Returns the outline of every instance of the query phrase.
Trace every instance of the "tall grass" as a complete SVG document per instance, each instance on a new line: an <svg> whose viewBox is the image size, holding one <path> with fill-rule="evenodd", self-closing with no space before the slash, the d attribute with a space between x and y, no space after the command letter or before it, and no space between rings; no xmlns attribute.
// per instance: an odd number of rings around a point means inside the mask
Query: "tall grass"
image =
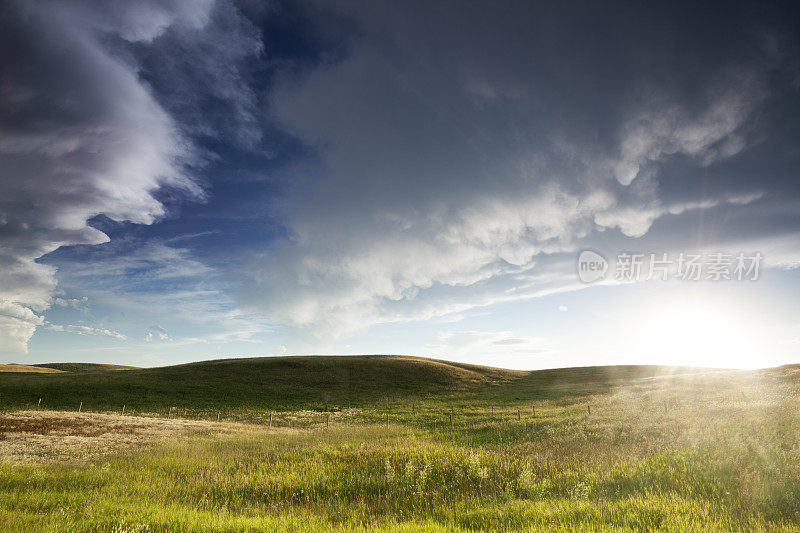
<svg viewBox="0 0 800 533"><path fill-rule="evenodd" d="M256 429L245 435L201 435L142 448L138 453L112 454L87 466L48 463L27 465L0 463L0 528L7 530L105 531L213 530L218 531L397 530L414 531L527 530L645 530L708 531L800 529L800 419L795 381L711 376L695 378L641 380L565 399L563 395L492 404L491 399L461 396L417 401L413 409L394 406L387 428L384 406L338 413L329 429L324 428L317 413L296 413L308 429L292 431ZM457 413L450 428L449 413ZM493 417L489 405L497 405Z"/></svg>

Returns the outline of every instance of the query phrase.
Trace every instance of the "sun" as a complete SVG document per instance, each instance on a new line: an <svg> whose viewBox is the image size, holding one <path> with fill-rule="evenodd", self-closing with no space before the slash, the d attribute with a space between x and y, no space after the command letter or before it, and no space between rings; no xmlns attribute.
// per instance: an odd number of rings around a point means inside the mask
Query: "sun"
<svg viewBox="0 0 800 533"><path fill-rule="evenodd" d="M636 350L641 357L658 364L663 364L731 368L758 368L760 359L758 325L729 306L698 301L671 304L654 313L639 320Z"/></svg>

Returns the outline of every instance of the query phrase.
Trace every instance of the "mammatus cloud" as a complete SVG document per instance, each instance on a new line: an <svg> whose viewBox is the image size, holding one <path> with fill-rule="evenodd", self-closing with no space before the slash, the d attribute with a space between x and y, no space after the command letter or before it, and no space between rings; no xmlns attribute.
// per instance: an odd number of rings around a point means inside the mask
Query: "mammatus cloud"
<svg viewBox="0 0 800 533"><path fill-rule="evenodd" d="M620 145L620 157L614 167L614 174L621 184L630 185L643 171L654 171L651 166L670 156L685 155L694 158L703 166L734 156L746 147L748 121L768 94L763 78L764 73L755 69L724 73L702 94L707 103L699 112L670 101L660 101L652 93L648 93L649 101L643 103L643 108L624 124Z"/></svg>
<svg viewBox="0 0 800 533"><path fill-rule="evenodd" d="M41 312L62 302L51 298L56 285L55 268L37 263L37 259L63 245L98 244L109 240L105 234L87 224L87 220L101 213L113 220L149 224L165 214L165 208L153 192L166 186L187 197L202 197L203 192L191 175L192 166L203 165L203 159L184 133L198 134L206 126L190 116L182 126L174 118L171 100L166 110L154 97L150 86L143 81L138 61L145 62L152 47L182 47L183 53L162 54L161 58L195 57L194 70L217 101L228 99L237 111L236 122L247 125L253 104L249 90L241 86L236 75L236 58L246 53L243 42L252 43L253 35L240 35L241 26L219 18L237 16L234 8L226 2L182 0L131 2L98 2L87 0L28 2L8 0L2 2L3 16L0 20L0 56L2 63L0 99L0 345L0 350L26 351L27 341L42 322ZM172 99L181 100L189 83L185 76L170 86ZM245 143L257 136L250 126L242 134ZM173 63L172 71L190 75ZM226 69L225 76L216 76L218 69ZM162 74L156 81L168 83ZM252 46L257 54L261 42Z"/></svg>
<svg viewBox="0 0 800 533"><path fill-rule="evenodd" d="M5 0L0 27L0 350L22 350L51 305L85 310L87 304L65 295L87 295L94 311L113 309L143 318L132 329L154 341L174 336L176 344L254 340L269 320L328 337L377 323L453 315L471 307L577 289L573 253L580 247L612 242L611 246L664 233L664 225L710 212L760 215L759 206L780 196L786 177L763 183L742 161L767 139L778 85L799 77L781 70L781 43L764 47L765 24L751 32L743 10L703 11L693 25L685 25L686 5L632 6L620 13L587 3L566 9L551 4L511 2L485 6L455 2L366 3L299 1L294 8L304 28L298 43L254 25L269 11L246 2L173 0L136 2L79 0L30 2ZM196 171L201 166L220 202L238 212L246 203L259 223L283 225L274 232L238 232L221 262L230 268L224 284L192 252L201 249L155 237L165 224L140 241L137 236L40 259L62 245L105 243L109 237L86 221L103 214L113 220L149 224L168 214L161 197L203 198ZM288 152L265 165L262 143L273 135ZM784 195L784 221L796 215L795 195ZM287 57L266 59L262 35ZM513 348L516 337L486 339L487 346ZM210 208L200 232L220 230ZM238 171L258 177L259 186L234 181ZM699 238L697 228L683 228L675 235ZM241 289L235 302L226 293L231 282Z"/></svg>
<svg viewBox="0 0 800 533"><path fill-rule="evenodd" d="M595 223L601 228L618 228L624 235L632 237L640 237L646 233L656 220L666 215L680 215L688 211L710 209L725 205L746 205L763 197L763 193L756 192L742 195L724 195L720 198L697 201L689 201L679 202L669 205L664 205L660 202L654 202L646 205L620 206L615 209L597 213L594 218Z"/></svg>
<svg viewBox="0 0 800 533"><path fill-rule="evenodd" d="M731 159L748 145L749 119L768 97L762 69L738 65L739 58L696 58L705 68L699 77L678 51L674 84L663 83L656 95L646 67L638 64L639 35L620 35L622 49L593 63L564 63L560 40L538 25L537 8L501 9L485 14L459 8L458 23L449 18L453 12L376 7L348 12L364 30L340 62L319 65L299 77L286 77L271 94L271 114L290 132L318 151L321 164L301 171L321 177L290 199L284 215L292 238L254 256L236 275L244 280L239 300L245 308L264 312L271 318L316 332L340 333L382 322L419 319L493 302L575 288L571 253L604 231L619 230L623 237L641 237L662 217L699 210L744 205L760 198L760 192L728 186L704 198L662 193L660 167L672 156L687 156L696 167ZM561 272L551 266L559 261L567 267ZM502 36L491 28L504 27ZM640 31L662 31L648 26Z"/></svg>

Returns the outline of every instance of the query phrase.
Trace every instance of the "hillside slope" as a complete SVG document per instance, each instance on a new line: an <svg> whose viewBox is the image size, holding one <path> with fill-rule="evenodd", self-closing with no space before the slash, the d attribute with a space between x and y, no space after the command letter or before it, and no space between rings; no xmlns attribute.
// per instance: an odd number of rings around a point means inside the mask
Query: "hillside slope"
<svg viewBox="0 0 800 533"><path fill-rule="evenodd" d="M138 368L138 367L122 365L97 363L45 363L43 364L36 364L30 366L46 369L52 369L65 372L101 372L108 371L129 370Z"/></svg>
<svg viewBox="0 0 800 533"><path fill-rule="evenodd" d="M0 373L59 373L63 371L53 368L47 368L36 365L12 364L0 364Z"/></svg>
<svg viewBox="0 0 800 533"><path fill-rule="evenodd" d="M121 371L96 368L90 372L64 372L51 374L9 373L0 376L0 396L3 409L35 404L42 397L42 405L51 408L73 409L82 402L86 410L118 410L125 404L130 409L160 411L173 405L199 412L225 409L230 411L319 409L328 408L385 406L398 402L434 400L438 402L483 401L511 402L546 397L578 396L608 389L631 380L676 374L689 374L699 369L646 366L619 366L558 369L526 372L463 364L417 357L376 355L372 356L305 356L215 360L172 366Z"/></svg>
<svg viewBox="0 0 800 533"><path fill-rule="evenodd" d="M331 406L368 405L405 397L459 393L508 382L524 375L520 372L412 357L390 356L306 356L216 360L156 368L55 374L46 376L34 374L9 374L0 379L0 391L5 405L25 405L43 397L43 405L60 408L71 408L83 401L84 408L102 410L120 408L123 404L141 409L159 409L170 405L190 406L195 409L320 409L327 401Z"/></svg>

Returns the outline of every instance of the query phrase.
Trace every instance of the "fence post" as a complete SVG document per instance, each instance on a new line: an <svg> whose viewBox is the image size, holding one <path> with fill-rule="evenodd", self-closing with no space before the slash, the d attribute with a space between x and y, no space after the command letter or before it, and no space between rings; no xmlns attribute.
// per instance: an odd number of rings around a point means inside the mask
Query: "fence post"
<svg viewBox="0 0 800 533"><path fill-rule="evenodd" d="M386 417L386 426L388 430L389 427L389 415L387 412Z"/></svg>
<svg viewBox="0 0 800 533"><path fill-rule="evenodd" d="M37 407L40 407L41 405L41 398L38 399Z"/></svg>
<svg viewBox="0 0 800 533"><path fill-rule="evenodd" d="M591 414L591 409L590 405L587 405L587 413L590 414Z"/></svg>
<svg viewBox="0 0 800 533"><path fill-rule="evenodd" d="M449 413L449 423L451 430L453 426L452 416L452 413L453 412Z"/></svg>
<svg viewBox="0 0 800 533"><path fill-rule="evenodd" d="M329 426L329 415L330 414L326 413L326 428L330 427Z"/></svg>
<svg viewBox="0 0 800 533"><path fill-rule="evenodd" d="M82 402L80 402L79 409L78 408L78 413L80 413L82 409Z"/></svg>
<svg viewBox="0 0 800 533"><path fill-rule="evenodd" d="M521 419L521 414L519 408L517 411L518 417L518 421L522 420Z"/></svg>
<svg viewBox="0 0 800 533"><path fill-rule="evenodd" d="M272 412L270 412L269 417L269 428L273 427L272 426L272 422L273 416Z"/></svg>
<svg viewBox="0 0 800 533"><path fill-rule="evenodd" d="M124 416L125 409L125 405L122 406L121 415Z"/></svg>

